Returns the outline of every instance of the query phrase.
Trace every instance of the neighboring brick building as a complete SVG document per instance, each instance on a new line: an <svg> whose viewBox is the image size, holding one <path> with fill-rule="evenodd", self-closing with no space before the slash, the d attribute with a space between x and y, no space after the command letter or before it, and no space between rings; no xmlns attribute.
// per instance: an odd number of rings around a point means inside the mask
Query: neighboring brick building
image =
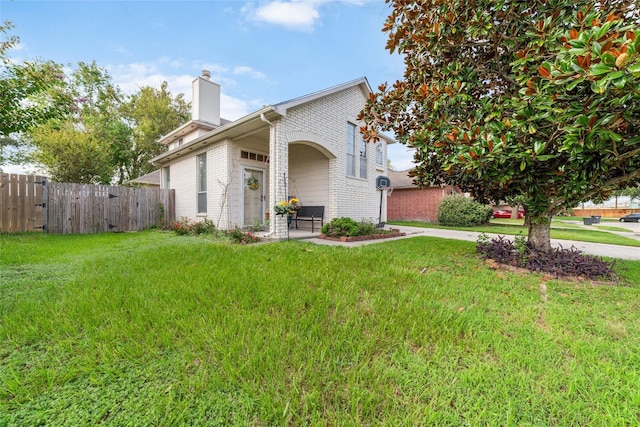
<svg viewBox="0 0 640 427"><path fill-rule="evenodd" d="M409 170L403 171L394 171L388 170L387 175L391 181L391 186L393 190L392 194L387 197L387 217L388 221L408 221L437 222L437 212L439 204L445 196L458 192L456 188L451 186L443 187L432 187L419 189L417 185L413 184L413 178L408 176Z"/></svg>
<svg viewBox="0 0 640 427"><path fill-rule="evenodd" d="M273 205L295 195L305 206L325 206L325 222L335 217L347 216L357 220L377 222L380 209L380 194L375 187L376 176L386 174L387 144L395 142L384 135L378 144L365 144L359 132L360 124L356 118L372 91L365 77L344 84L263 108L233 122L220 119L220 86L209 80L209 73L204 71L203 76L195 79L193 86L193 119L162 138L160 142L169 146L169 151L151 160L162 170L161 188L173 188L176 192L176 217L195 219L209 219L222 228L248 225L270 217L270 235L279 239L287 237L287 218L275 216ZM386 212L386 201L383 197L382 213Z"/></svg>

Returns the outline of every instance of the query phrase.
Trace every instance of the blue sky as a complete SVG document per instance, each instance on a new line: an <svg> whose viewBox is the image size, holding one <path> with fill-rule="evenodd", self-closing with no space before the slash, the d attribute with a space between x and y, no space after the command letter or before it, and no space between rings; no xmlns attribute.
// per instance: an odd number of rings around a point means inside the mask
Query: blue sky
<svg viewBox="0 0 640 427"><path fill-rule="evenodd" d="M12 34L20 36L21 44L10 54L14 60L42 58L73 66L80 61L89 62L95 60L99 66L107 68L115 83L124 91L130 93L143 85L159 86L162 81L167 81L172 92L191 97L191 82L204 68L211 71L213 80L221 85L222 97L221 113L224 118L236 119L265 105L276 103L365 76L374 89L381 83L394 81L403 76L402 58L385 50L386 35L380 30L390 10L383 0L305 0L215 1L114 1L0 0L0 20L11 20L15 26ZM389 149L389 157L395 169L405 169L411 166L412 153L404 146L396 144Z"/></svg>

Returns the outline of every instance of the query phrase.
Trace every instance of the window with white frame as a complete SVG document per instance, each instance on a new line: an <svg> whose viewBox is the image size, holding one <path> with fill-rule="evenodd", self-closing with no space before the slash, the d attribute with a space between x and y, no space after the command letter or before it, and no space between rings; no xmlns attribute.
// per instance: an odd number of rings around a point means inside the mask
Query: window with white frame
<svg viewBox="0 0 640 427"><path fill-rule="evenodd" d="M196 157L197 161L197 213L207 213L207 188L206 153L201 154Z"/></svg>
<svg viewBox="0 0 640 427"><path fill-rule="evenodd" d="M382 141L378 141L376 144L376 164L382 166L383 164L383 145Z"/></svg>
<svg viewBox="0 0 640 427"><path fill-rule="evenodd" d="M360 154L359 158L360 158L359 164L360 168L360 178L367 178L367 154L366 156L367 148L367 144L362 135L358 132L357 136L359 141L360 148L359 152Z"/></svg>
<svg viewBox="0 0 640 427"><path fill-rule="evenodd" d="M170 189L170 167L167 166L162 169L162 174L164 183L163 186L164 189Z"/></svg>
<svg viewBox="0 0 640 427"><path fill-rule="evenodd" d="M346 155L347 163L347 175L352 177L367 178L367 168L366 143L359 132L355 124L349 123L347 125L347 151Z"/></svg>

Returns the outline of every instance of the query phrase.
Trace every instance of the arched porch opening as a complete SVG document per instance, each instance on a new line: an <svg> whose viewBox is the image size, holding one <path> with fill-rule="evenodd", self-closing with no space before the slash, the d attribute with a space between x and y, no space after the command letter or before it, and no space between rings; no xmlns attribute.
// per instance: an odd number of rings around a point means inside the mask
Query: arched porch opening
<svg viewBox="0 0 640 427"><path fill-rule="evenodd" d="M331 195L331 175L330 171L331 161L335 156L323 147L315 143L307 141L298 141L289 144L288 174L289 178L288 187L288 195L297 197L303 206L325 206L325 214L330 211Z"/></svg>

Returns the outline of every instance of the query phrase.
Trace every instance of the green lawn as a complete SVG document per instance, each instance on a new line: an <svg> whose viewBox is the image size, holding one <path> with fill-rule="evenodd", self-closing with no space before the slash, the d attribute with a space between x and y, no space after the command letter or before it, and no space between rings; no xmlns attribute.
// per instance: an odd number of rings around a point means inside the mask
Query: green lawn
<svg viewBox="0 0 640 427"><path fill-rule="evenodd" d="M580 241L598 243L612 244L625 246L640 247L640 240L635 239L621 235L607 232L607 230L612 231L620 231L629 232L629 230L624 228L605 225L593 225L591 229L586 229L576 224L568 223L566 219L558 219L554 218L551 228L551 238L556 239ZM492 219L490 224L483 225L472 227L448 227L429 223L409 221L398 221L388 222L392 224L430 228L464 230L505 235L519 235L528 236L528 230L523 226L524 220L498 219Z"/></svg>
<svg viewBox="0 0 640 427"><path fill-rule="evenodd" d="M134 233L69 236L40 234L0 235L0 426L147 426L418 425L562 425L617 426L640 424L640 286L640 261L621 261L623 284L616 286L557 281L537 275L489 270L476 256L473 242L419 237L354 248L320 246L298 241L246 246L223 245L206 239L149 231Z"/></svg>

